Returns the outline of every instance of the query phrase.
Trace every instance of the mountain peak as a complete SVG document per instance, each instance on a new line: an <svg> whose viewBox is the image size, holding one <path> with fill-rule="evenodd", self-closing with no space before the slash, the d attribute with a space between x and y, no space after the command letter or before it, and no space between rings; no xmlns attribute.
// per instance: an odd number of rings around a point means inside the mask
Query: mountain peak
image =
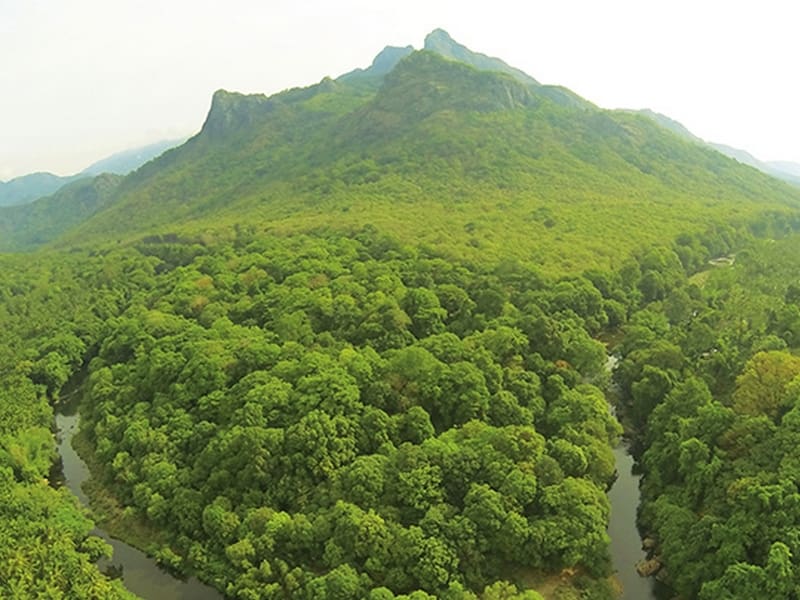
<svg viewBox="0 0 800 600"><path fill-rule="evenodd" d="M427 35L424 43L426 49L431 49L429 46L437 44L453 44L458 45L457 43L450 35L447 31L441 28L436 28Z"/></svg>
<svg viewBox="0 0 800 600"><path fill-rule="evenodd" d="M386 46L375 58L370 68L371 74L376 75L384 75L393 69L397 64L401 60L413 52L414 48L411 45L403 47Z"/></svg>
<svg viewBox="0 0 800 600"><path fill-rule="evenodd" d="M410 45L404 47L386 46L374 59L370 67L364 69L358 68L343 75L339 79L343 81L366 78L380 78L392 71L397 64L404 58L414 52L414 48Z"/></svg>
<svg viewBox="0 0 800 600"><path fill-rule="evenodd" d="M443 29L437 28L425 37L424 49L441 55L452 60L466 63L480 70L497 71L507 73L526 85L539 86L539 82L522 71L511 66L500 59L474 52L456 41Z"/></svg>

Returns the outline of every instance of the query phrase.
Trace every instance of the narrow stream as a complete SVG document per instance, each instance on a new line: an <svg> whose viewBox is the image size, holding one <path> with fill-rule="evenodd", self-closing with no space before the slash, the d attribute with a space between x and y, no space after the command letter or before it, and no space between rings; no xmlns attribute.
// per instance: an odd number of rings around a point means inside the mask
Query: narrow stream
<svg viewBox="0 0 800 600"><path fill-rule="evenodd" d="M608 532L611 539L610 550L617 578L623 587L622 600L648 600L660 598L656 593L656 582L653 578L640 576L635 567L637 562L647 557L642 549L642 541L636 524L637 508L640 500L639 485L640 476L633 474L634 459L622 444L614 452L618 477L608 494L611 510Z"/></svg>
<svg viewBox="0 0 800 600"><path fill-rule="evenodd" d="M637 513L640 500L639 482L642 476L633 473L634 461L628 450L627 444L623 443L614 450L615 463L618 476L608 494L611 510L608 531L611 542L610 551L617 579L623 588L620 600L659 600L671 596L667 587L651 577L641 577L636 569L636 563L648 557L642 547L642 541L637 525ZM607 372L611 373L618 363L618 357L608 354L606 365Z"/></svg>
<svg viewBox="0 0 800 600"><path fill-rule="evenodd" d="M119 540L112 538L105 532L96 528L92 533L108 542L113 548L113 557L111 561L103 560L97 564L102 570L111 565L122 568L122 579L126 588L146 600L221 600L225 598L215 589L202 583L193 576L185 581L175 577L159 567L155 561L139 550ZM57 439L57 449L62 459L63 467L64 485L77 497L84 506L88 507L88 500L80 485L89 478L89 469L76 453L71 444L72 439L78 430L79 416L75 402L57 406L55 418L58 432Z"/></svg>

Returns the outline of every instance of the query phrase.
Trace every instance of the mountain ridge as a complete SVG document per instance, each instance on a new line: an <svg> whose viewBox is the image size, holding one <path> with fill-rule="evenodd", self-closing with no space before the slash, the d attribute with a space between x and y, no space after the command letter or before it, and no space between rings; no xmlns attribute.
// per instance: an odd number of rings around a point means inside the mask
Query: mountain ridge
<svg viewBox="0 0 800 600"><path fill-rule="evenodd" d="M392 70L397 64L401 60L413 52L414 48L409 45L404 47L387 46L376 55L369 67L365 68L357 68L338 77L337 80L346 81L356 79L361 79L380 78Z"/></svg>
<svg viewBox="0 0 800 600"><path fill-rule="evenodd" d="M643 243L652 243L683 231L704 229L720 218L742 222L757 213L800 205L798 194L766 176L756 175L714 151L666 132L646 116L562 102L549 96L546 86L531 86L504 72L480 70L426 49L403 56L392 70L366 86L358 77L327 79L308 87L288 90L269 96L217 91L201 133L121 183L115 201L65 237L59 244L78 244L108 238L133 241L152 232L221 235L244 222L278 234L329 228L350 231L375 223L403 239L432 245L446 235L455 251L471 260L508 253L526 256L537 252L549 268L573 270L592 264L608 264ZM606 228L613 225L617 233L609 238Z"/></svg>
<svg viewBox="0 0 800 600"><path fill-rule="evenodd" d="M367 70L266 96L217 90L200 133L123 179L103 208L53 242L57 248L133 241L159 234L209 238L229 235L243 224L281 235L327 228L354 232L367 225L383 228L399 239L434 246L446 238L451 252L466 260L496 259L502 255L535 256L550 269L574 271L596 264L609 266L641 245L662 241L685 231L702 231L722 219L740 226L765 211L784 211L800 205L799 193L714 151L666 131L649 117L624 111L606 111L586 102L564 101L572 92L553 97L552 87L529 84L504 71L486 71L426 49L407 53L403 48L385 53L379 64L397 62L386 74L363 76Z"/></svg>

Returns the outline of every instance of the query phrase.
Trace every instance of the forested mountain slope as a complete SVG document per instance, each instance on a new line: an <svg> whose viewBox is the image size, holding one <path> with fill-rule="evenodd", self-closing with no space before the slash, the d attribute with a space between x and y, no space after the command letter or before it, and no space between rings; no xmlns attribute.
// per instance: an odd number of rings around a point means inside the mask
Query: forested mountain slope
<svg viewBox="0 0 800 600"><path fill-rule="evenodd" d="M660 113L646 109L637 112L650 118L669 130L686 139L711 148L741 163L755 168L769 175L795 185L800 185L800 172L797 164L789 162L772 161L766 162L759 160L745 150L718 143L707 142L696 136L680 123Z"/></svg>
<svg viewBox="0 0 800 600"><path fill-rule="evenodd" d="M447 247L452 255L472 260L503 256L532 257L556 272L613 264L615 257L656 241L667 241L682 231L702 231L718 218L741 224L763 212L798 206L800 192L712 151L681 139L642 116L556 102L537 85L525 84L507 74L478 70L426 50L405 56L384 78L350 76L266 97L217 92L201 133L123 181L113 204L67 236L61 246L95 240L134 240L154 231L195 237L213 231L222 236L244 223L272 233L312 231L322 227L352 232L369 223L404 240Z"/></svg>

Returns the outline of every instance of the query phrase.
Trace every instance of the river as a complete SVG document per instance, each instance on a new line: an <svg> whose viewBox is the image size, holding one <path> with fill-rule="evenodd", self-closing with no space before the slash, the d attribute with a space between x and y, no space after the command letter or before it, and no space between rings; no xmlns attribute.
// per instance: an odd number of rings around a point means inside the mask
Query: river
<svg viewBox="0 0 800 600"><path fill-rule="evenodd" d="M654 600L660 597L656 592L656 581L652 578L641 577L636 570L635 563L647 557L642 549L642 541L636 523L637 510L640 498L639 487L640 476L633 474L634 460L627 450L627 446L621 445L614 452L618 477L608 494L611 510L608 532L611 539L610 550L617 578L624 589L620 600Z"/></svg>
<svg viewBox="0 0 800 600"><path fill-rule="evenodd" d="M113 557L111 561L104 560L97 563L103 569L110 565L122 567L122 579L126 588L146 600L221 600L225 597L215 589L202 583L194 577L184 580L177 578L159 567L155 561L139 550L119 540L112 538L105 532L96 528L92 533L108 542L113 548ZM78 430L79 416L74 402L59 405L55 416L57 431L57 448L62 460L64 484L79 500L84 506L88 507L88 499L80 486L89 476L89 470L73 448L71 442L73 437Z"/></svg>
<svg viewBox="0 0 800 600"><path fill-rule="evenodd" d="M634 461L628 450L627 444L623 443L614 450L615 463L618 476L608 494L611 510L608 531L611 542L610 549L616 577L623 589L620 600L658 600L671 597L668 587L650 577L641 577L636 570L636 564L647 557L642 547L642 541L637 525L637 513L640 500L639 483L641 476L633 473ZM618 363L618 358L613 355L607 355L606 370L611 373ZM614 411L613 405L610 410Z"/></svg>

